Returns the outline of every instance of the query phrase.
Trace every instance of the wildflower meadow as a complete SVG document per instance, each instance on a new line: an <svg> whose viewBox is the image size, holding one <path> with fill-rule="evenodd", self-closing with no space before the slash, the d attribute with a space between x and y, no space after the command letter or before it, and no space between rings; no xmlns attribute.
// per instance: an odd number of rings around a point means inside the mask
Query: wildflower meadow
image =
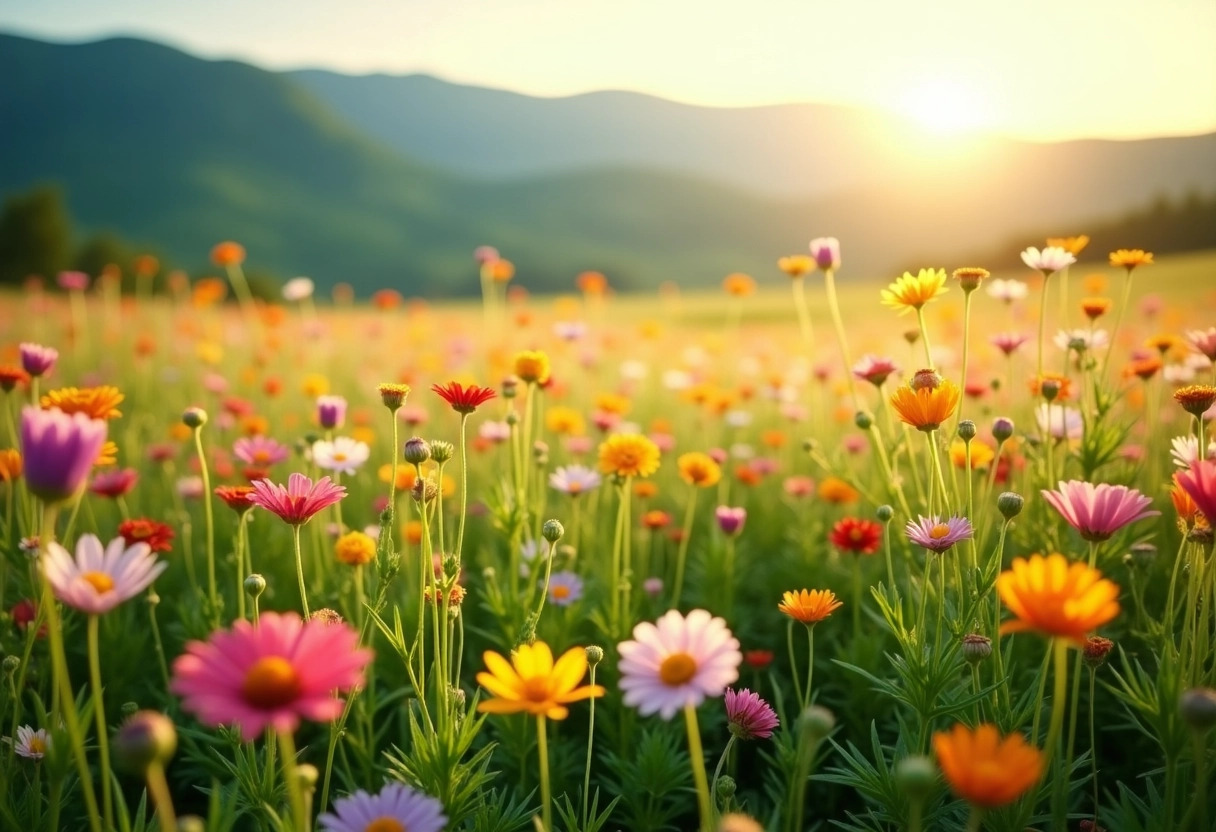
<svg viewBox="0 0 1216 832"><path fill-rule="evenodd" d="M567 296L529 296L526 275L492 247L473 252L467 282L481 303L408 300L389 286L364 300L296 277L273 299L258 298L245 277L258 252L228 241L212 249L213 275L192 277L141 257L134 274L65 272L0 302L0 654L0 828L7 830L365 832L951 830L1160 832L1216 829L1216 574L1210 518L1216 517L1216 325L1211 264L1130 249L1094 253L1085 237L1055 238L986 268L924 268L885 280L849 273L849 240L796 242L766 275L727 274L717 292L618 295L603 273L573 274Z"/></svg>

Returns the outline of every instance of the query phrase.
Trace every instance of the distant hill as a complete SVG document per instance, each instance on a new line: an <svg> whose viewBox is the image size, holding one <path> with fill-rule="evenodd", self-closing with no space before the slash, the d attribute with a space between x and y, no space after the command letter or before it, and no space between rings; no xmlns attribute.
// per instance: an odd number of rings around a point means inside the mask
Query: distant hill
<svg viewBox="0 0 1216 832"><path fill-rule="evenodd" d="M388 285L408 294L458 294L478 291L469 253L479 244L494 244L517 264L520 283L536 290L568 289L581 269L601 269L618 288L652 287L664 280L707 285L738 269L776 282L775 257L803 249L808 237L834 233L844 241L846 278L926 265L950 265L949 258L999 244L1012 229L1048 224L1074 234L1074 220L1119 214L1175 187L1175 167L1190 166L1192 183L1204 187L1216 170L1216 137L1040 147L1034 162L995 155L991 148L913 165L874 183L863 152L858 157L863 175L842 169L835 191L798 198L768 196L729 184L729 178L655 163L572 164L503 178L467 165L450 171L422 152L407 152L322 97L297 74L276 74L239 62L201 60L161 45L127 38L66 46L0 34L0 197L48 180L62 184L75 221L86 229L113 228L127 238L154 243L161 252L201 273L211 244L230 237L247 245L252 264L285 277L306 273L326 285L345 279L363 294ZM455 145L461 121L385 98L383 108L410 120L440 122ZM681 106L642 97L661 112ZM611 95L582 97L585 103L618 101ZM505 134L511 120L503 113L494 128ZM565 144L578 150L585 142L572 133Z"/></svg>

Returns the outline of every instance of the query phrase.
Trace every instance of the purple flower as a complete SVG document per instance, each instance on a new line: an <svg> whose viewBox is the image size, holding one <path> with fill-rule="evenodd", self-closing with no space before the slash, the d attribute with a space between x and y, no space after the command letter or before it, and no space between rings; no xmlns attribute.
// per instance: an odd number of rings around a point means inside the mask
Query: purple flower
<svg viewBox="0 0 1216 832"><path fill-rule="evenodd" d="M838 239L833 237L824 237L811 240L809 246L810 253L819 268L825 271L839 269L841 262L840 246Z"/></svg>
<svg viewBox="0 0 1216 832"><path fill-rule="evenodd" d="M31 493L47 502L58 502L70 498L82 488L106 440L107 422L92 419L82 413L67 415L57 408L44 410L28 406L22 409L21 442L27 488Z"/></svg>
<svg viewBox="0 0 1216 832"><path fill-rule="evenodd" d="M724 701L731 734L741 740L770 737L779 724L778 717L769 704L756 694L745 688L739 691L729 688L725 692Z"/></svg>
<svg viewBox="0 0 1216 832"><path fill-rule="evenodd" d="M32 377L38 377L48 374L54 367L60 354L56 349L28 342L24 342L19 345L20 356L23 369Z"/></svg>
<svg viewBox="0 0 1216 832"><path fill-rule="evenodd" d="M722 532L729 536L733 536L741 532L745 522L747 514L746 509L742 507L719 506L715 511L715 516Z"/></svg>
<svg viewBox="0 0 1216 832"><path fill-rule="evenodd" d="M582 599L584 583L576 573L569 571L561 571L551 574L548 590L548 600L554 605L560 607L568 606Z"/></svg>
<svg viewBox="0 0 1216 832"><path fill-rule="evenodd" d="M341 396L328 395L318 397L316 404L318 422L323 429L334 429L339 428L344 424L347 408L347 401Z"/></svg>
<svg viewBox="0 0 1216 832"><path fill-rule="evenodd" d="M939 553L947 551L957 543L971 538L973 534L973 527L967 518L960 516L953 516L943 520L936 516L929 517L919 516L916 521L909 521L906 525L906 534L912 542L929 550Z"/></svg>
<svg viewBox="0 0 1216 832"><path fill-rule="evenodd" d="M1140 519L1160 515L1159 511L1149 510L1153 500L1137 490L1103 483L1096 485L1083 481L1074 480L1067 482L1059 481L1057 491L1043 490L1042 495L1085 540L1094 542L1107 540L1118 530Z"/></svg>

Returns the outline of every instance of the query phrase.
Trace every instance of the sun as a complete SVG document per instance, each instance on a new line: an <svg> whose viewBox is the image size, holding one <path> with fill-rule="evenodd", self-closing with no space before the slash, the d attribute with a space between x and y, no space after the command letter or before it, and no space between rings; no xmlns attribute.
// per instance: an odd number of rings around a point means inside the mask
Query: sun
<svg viewBox="0 0 1216 832"><path fill-rule="evenodd" d="M987 113L983 99L973 90L965 85L950 79L939 78L921 81L905 93L900 103L900 110L928 132L941 135L952 135L976 131L985 125Z"/></svg>

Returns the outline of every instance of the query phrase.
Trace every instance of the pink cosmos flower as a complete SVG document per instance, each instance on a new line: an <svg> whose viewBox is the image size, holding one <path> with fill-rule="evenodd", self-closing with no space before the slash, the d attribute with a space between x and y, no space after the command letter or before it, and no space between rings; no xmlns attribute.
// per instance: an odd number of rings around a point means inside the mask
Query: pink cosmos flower
<svg viewBox="0 0 1216 832"><path fill-rule="evenodd" d="M113 540L104 548L95 534L81 535L77 543L74 557L58 543L50 542L42 562L42 569L56 596L68 606L91 615L102 615L145 589L168 567L167 563L156 559L147 543L137 543L129 547L121 536Z"/></svg>
<svg viewBox="0 0 1216 832"><path fill-rule="evenodd" d="M183 698L183 707L208 726L232 725L238 728L244 741L253 742L268 726L280 732L294 732L302 718L325 723L336 719L345 707L342 699L334 694L364 683L364 667L372 660L372 652L358 647L358 633L345 623L304 622L297 614L262 613L258 627L239 619L230 630L215 631L207 642L190 641L184 654L175 659L171 691Z"/></svg>
<svg viewBox="0 0 1216 832"><path fill-rule="evenodd" d="M1175 478L1179 486L1189 495L1205 518L1216 519L1216 461L1208 460L1194 463L1189 470L1176 473Z"/></svg>
<svg viewBox="0 0 1216 832"><path fill-rule="evenodd" d="M1206 330L1195 330L1186 332L1186 337L1196 349L1210 360L1216 363L1216 327L1211 327Z"/></svg>
<svg viewBox="0 0 1216 832"><path fill-rule="evenodd" d="M808 497L814 494L815 486L815 482L812 478L798 475L786 478L783 484L783 490L789 495L796 498Z"/></svg>
<svg viewBox="0 0 1216 832"><path fill-rule="evenodd" d="M972 525L967 518L959 516L950 517L943 520L936 516L928 517L921 516L915 521L908 521L905 528L908 538L914 543L931 551L939 553L945 552L960 541L970 539L973 534Z"/></svg>
<svg viewBox="0 0 1216 832"><path fill-rule="evenodd" d="M287 460L290 455L290 449L286 446L269 437L259 436L245 437L237 439L233 446L233 454L239 459L247 464L256 466L264 469Z"/></svg>
<svg viewBox="0 0 1216 832"><path fill-rule="evenodd" d="M701 609L695 609L685 617L676 610L670 610L655 623L641 622L633 630L633 639L619 644L621 682L625 704L637 708L641 715L659 714L664 720L669 720L682 708L698 706L705 698L721 696L726 687L737 680L742 657L738 640L733 637L724 620Z"/></svg>
<svg viewBox="0 0 1216 832"><path fill-rule="evenodd" d="M549 483L552 488L572 496L576 496L593 490L601 484L602 479L596 471L585 466L577 464L558 467L549 477Z"/></svg>
<svg viewBox="0 0 1216 832"><path fill-rule="evenodd" d="M345 487L333 484L329 477L323 477L315 483L303 474L292 473L286 487L265 479L255 480L252 484L254 491L250 498L250 502L274 513L290 525L304 525L315 514L341 500L346 494Z"/></svg>
<svg viewBox="0 0 1216 832"><path fill-rule="evenodd" d="M740 740L770 737L779 724L779 720L774 710L757 694L745 688L739 691L728 688L725 694L724 700L730 733Z"/></svg>
<svg viewBox="0 0 1216 832"><path fill-rule="evenodd" d="M1042 495L1086 541L1101 541L1109 539L1118 530L1140 519L1160 515L1159 511L1149 510L1153 500L1137 490L1120 485L1114 486L1104 483L1096 485L1082 481L1058 482L1058 491L1042 490Z"/></svg>

